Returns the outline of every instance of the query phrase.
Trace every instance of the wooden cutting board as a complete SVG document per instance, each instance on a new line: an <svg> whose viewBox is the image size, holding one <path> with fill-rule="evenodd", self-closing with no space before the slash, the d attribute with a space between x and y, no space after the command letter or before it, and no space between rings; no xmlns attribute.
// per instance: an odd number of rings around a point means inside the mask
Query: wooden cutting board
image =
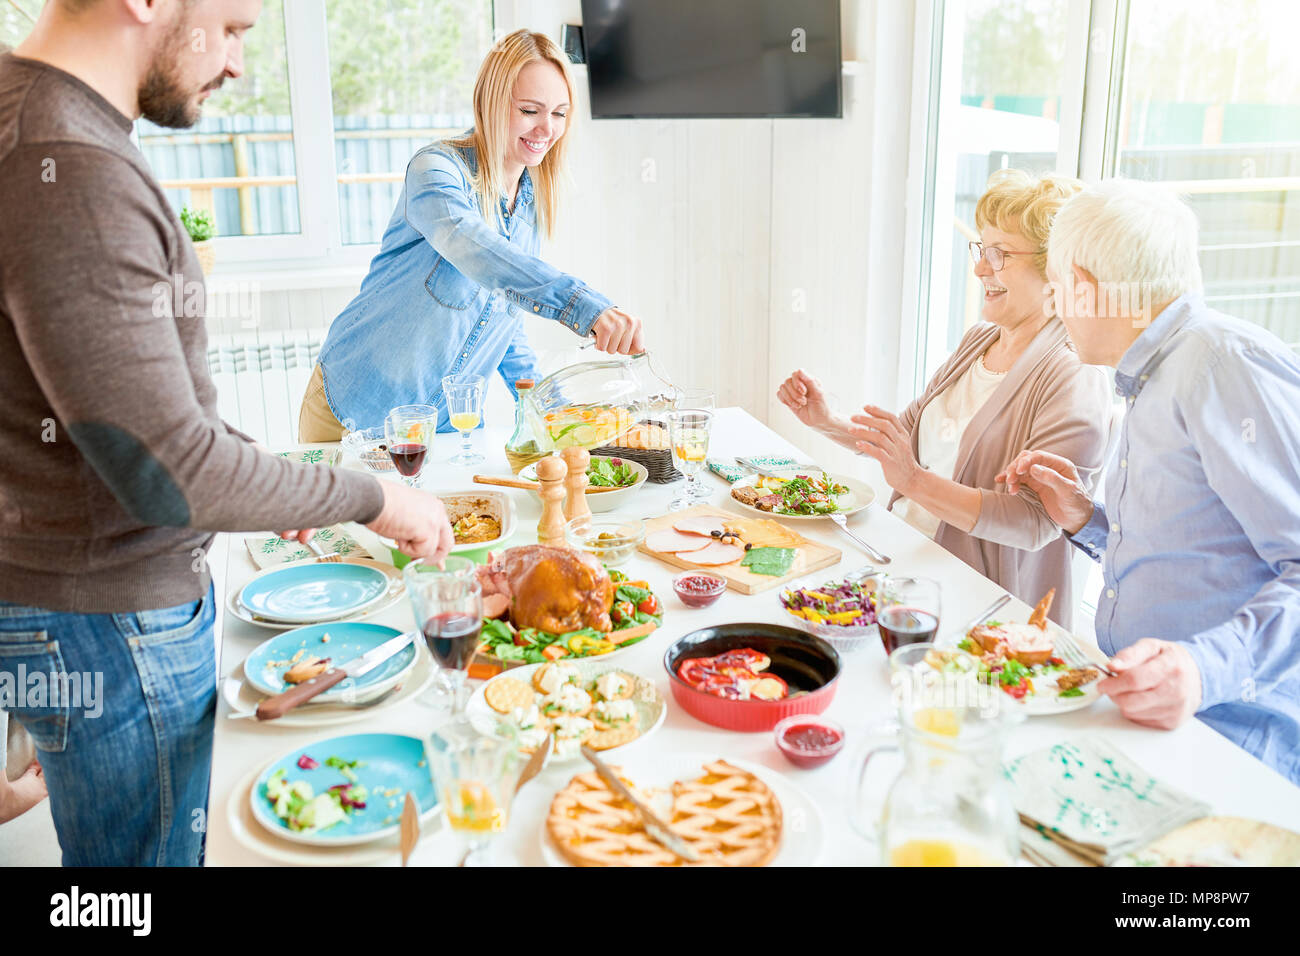
<svg viewBox="0 0 1300 956"><path fill-rule="evenodd" d="M641 552L677 568L715 573L725 578L730 588L745 594L753 594L768 590L808 573L836 564L843 558L840 549L812 541L774 520L745 517L705 503L645 521L646 536L673 527L674 523L685 517L715 517L755 546L794 547L797 552L793 566L786 575L778 577L753 573L738 562L720 566L704 566L691 563L686 556L652 551L643 543L638 547Z"/></svg>

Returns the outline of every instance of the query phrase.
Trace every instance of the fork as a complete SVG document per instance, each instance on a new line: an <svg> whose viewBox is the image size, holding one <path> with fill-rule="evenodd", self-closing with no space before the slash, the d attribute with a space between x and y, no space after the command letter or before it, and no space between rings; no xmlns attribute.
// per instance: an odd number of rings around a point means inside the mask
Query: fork
<svg viewBox="0 0 1300 956"><path fill-rule="evenodd" d="M1091 668L1099 670L1108 676L1113 678L1119 676L1107 666L1094 660L1086 654L1071 635L1067 633L1056 634L1055 647L1059 652L1062 659L1071 669L1086 668Z"/></svg>
<svg viewBox="0 0 1300 956"><path fill-rule="evenodd" d="M317 555L316 563L341 563L343 560L343 555L335 553L327 553L313 535L306 543L311 550Z"/></svg>
<svg viewBox="0 0 1300 956"><path fill-rule="evenodd" d="M875 549L847 527L847 521L843 514L835 513L827 515L836 524L839 529L856 543L867 555L872 561L881 566L889 565L893 559Z"/></svg>

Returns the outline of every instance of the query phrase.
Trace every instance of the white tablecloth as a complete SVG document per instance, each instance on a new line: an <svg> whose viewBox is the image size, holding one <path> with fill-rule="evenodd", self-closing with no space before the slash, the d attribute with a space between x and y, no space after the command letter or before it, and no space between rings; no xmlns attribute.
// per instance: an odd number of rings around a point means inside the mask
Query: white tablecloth
<svg viewBox="0 0 1300 956"><path fill-rule="evenodd" d="M831 763L814 770L794 769L776 749L771 733L739 734L705 725L673 706L662 658L667 645L686 632L711 624L739 621L788 622L774 591L749 597L730 591L709 609L685 609L670 588L676 570L639 553L624 571L649 581L666 606L664 627L619 659L620 666L655 680L671 707L662 728L623 751L630 758L693 751L752 762L782 774L820 809L825 836L819 860L828 866L876 863L875 848L850 825L849 814L867 733L888 717L890 694L884 650L877 646L845 656L840 688L827 714L845 726L849 744ZM1218 813L1258 819L1300 831L1300 789L1195 719L1172 733L1146 729L1125 721L1107 698L1074 714L1032 719L1011 732L1004 755L1011 757L1081 732L1102 734L1157 777L1212 805ZM228 720L225 701L218 704L206 860L211 865L260 865L270 861L237 842L227 821L227 805L239 780L303 743L342 734L383 731L425 735L436 723L434 712L413 701L347 725L318 729L288 728L246 720ZM849 519L855 531L894 559L889 571L929 576L943 582L943 623L952 628L980 613L1002 590L877 504ZM520 792L507 830L493 850L496 863L541 865L540 830L553 793L577 770L571 767L548 769ZM747 413L735 408L719 410L713 429L711 457L779 453L809 459ZM471 473L509 474L502 450L507 430L489 429L476 432L475 445L489 461L469 470L445 465L459 444L459 436L440 436L431 456L433 470L426 486L438 491L469 488ZM244 624L223 611L219 674L238 673L243 657L275 632ZM867 563L863 554L829 522L798 522L799 532L842 549L843 563L810 575L806 583L818 584ZM256 570L241 541L230 537L223 566L214 567L219 598L242 586ZM440 825L417 846L412 866L455 863L458 842ZM642 519L664 513L678 486L646 484L624 510ZM534 529L541 510L533 494L511 490L518 503L522 543ZM414 625L406 600L370 620L406 629ZM723 482L708 474L716 505L730 500ZM887 785L890 767L873 765L874 792ZM999 615L1027 615L1029 609L1017 601Z"/></svg>

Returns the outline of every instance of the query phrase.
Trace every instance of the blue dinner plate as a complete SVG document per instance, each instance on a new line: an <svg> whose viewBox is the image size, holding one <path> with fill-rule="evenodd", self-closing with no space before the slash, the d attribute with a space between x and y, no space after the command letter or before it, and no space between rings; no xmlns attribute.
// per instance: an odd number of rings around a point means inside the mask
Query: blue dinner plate
<svg viewBox="0 0 1300 956"><path fill-rule="evenodd" d="M244 587L239 596L240 603L254 615L282 622L306 624L338 619L353 614L383 598L389 586L389 579L382 571L365 565L331 562L285 567L260 575Z"/></svg>
<svg viewBox="0 0 1300 956"><path fill-rule="evenodd" d="M281 693L291 687L281 676L291 667L288 663L298 651L320 658L331 658L331 665L342 665L402 633L396 628L362 622L336 622L308 626L284 632L266 641L249 654L244 663L245 676L252 687L268 696ZM348 678L312 699L319 702L362 699L377 695L398 681L414 666L418 651L413 643L358 678ZM321 640L326 634L330 639L327 643Z"/></svg>
<svg viewBox="0 0 1300 956"><path fill-rule="evenodd" d="M408 791L414 794L422 820L438 809L438 800L431 776L424 744L419 738L402 735L377 733L342 736L326 739L296 749L269 765L258 777L251 790L253 816L269 831L291 841L319 846L345 846L370 842L398 832L405 795ZM340 770L325 764L329 756L362 763L354 769L358 784L365 786L369 792L365 808L353 810L345 821L311 834L290 830L288 823L277 816L266 794L267 782L276 771L284 768L289 782L307 781L317 796L332 786L349 782ZM320 765L315 769L305 770L298 766L298 759L307 754Z"/></svg>

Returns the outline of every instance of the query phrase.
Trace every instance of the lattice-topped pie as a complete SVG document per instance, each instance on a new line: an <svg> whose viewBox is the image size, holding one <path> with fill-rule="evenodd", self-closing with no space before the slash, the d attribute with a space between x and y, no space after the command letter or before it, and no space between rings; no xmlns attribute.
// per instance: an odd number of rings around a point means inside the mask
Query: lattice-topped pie
<svg viewBox="0 0 1300 956"><path fill-rule="evenodd" d="M763 866L772 860L779 849L783 830L782 811L775 794L757 777L720 759L705 764L699 776L671 784L671 810L662 817L702 857L697 865L730 866ZM636 809L612 792L593 770L576 775L553 799L546 826L553 844L569 863L579 866L667 866L690 865L647 835ZM620 774L620 779L649 804L654 799Z"/></svg>

